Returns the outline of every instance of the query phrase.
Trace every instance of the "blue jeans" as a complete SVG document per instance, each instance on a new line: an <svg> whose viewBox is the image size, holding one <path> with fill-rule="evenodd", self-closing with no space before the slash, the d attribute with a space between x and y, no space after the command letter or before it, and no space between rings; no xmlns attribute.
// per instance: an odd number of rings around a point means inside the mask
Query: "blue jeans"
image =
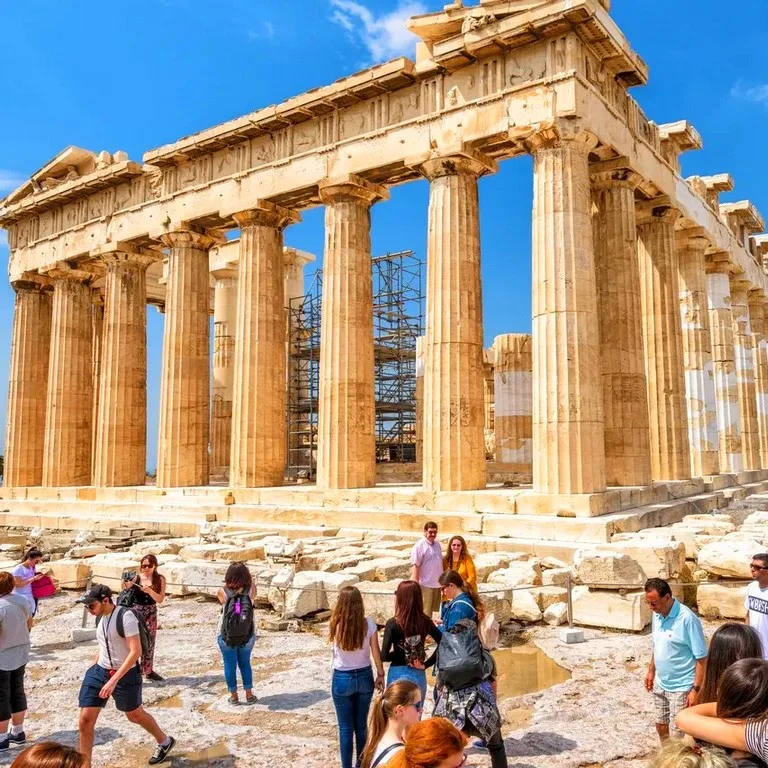
<svg viewBox="0 0 768 768"><path fill-rule="evenodd" d="M418 685L421 691L422 702L426 705L427 685L426 670L422 670L407 666L400 666L390 665L387 676L387 686L391 685L395 681L403 679L408 680Z"/></svg>
<svg viewBox="0 0 768 768"><path fill-rule="evenodd" d="M353 768L353 748L356 741L357 765L360 761L367 737L367 717L374 690L374 680L371 666L349 671L334 670L332 678L332 697L336 711L339 730L341 768Z"/></svg>
<svg viewBox="0 0 768 768"><path fill-rule="evenodd" d="M244 690L251 690L253 686L253 678L250 658L255 642L255 637L252 637L246 645L239 647L232 647L225 644L220 634L217 639L223 659L225 680L230 693L235 693L237 689L237 667L240 671Z"/></svg>

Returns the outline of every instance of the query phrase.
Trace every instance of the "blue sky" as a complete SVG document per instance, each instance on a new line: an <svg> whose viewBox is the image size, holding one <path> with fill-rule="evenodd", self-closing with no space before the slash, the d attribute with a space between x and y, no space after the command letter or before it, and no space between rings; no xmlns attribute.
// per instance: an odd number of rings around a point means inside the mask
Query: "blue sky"
<svg viewBox="0 0 768 768"><path fill-rule="evenodd" d="M113 0L96 4L85 0L31 0L4 4L0 12L0 80L4 100L0 116L0 198L70 143L93 150L126 151L136 162L149 149L331 81L379 61L412 51L412 38L403 30L402 19L419 10L438 10L446 0L358 0ZM704 150L683 156L683 175L731 172L737 189L725 199L750 199L768 216L768 7L765 0L739 0L737 13L727 11L720 0L614 0L613 16L650 68L650 85L632 91L650 118L660 123L688 118L704 137ZM485 340L489 344L497 333L530 330L530 239L531 167L528 158L504 162L498 174L481 180ZM411 248L425 254L428 189L423 181L394 189L390 201L374 207L372 236L375 253ZM154 467L163 316L148 309L149 364L149 465ZM5 424L8 361L14 294L4 280L0 283L0 424ZM323 242L322 209L305 212L302 223L287 230L286 243L320 254ZM7 263L7 248L0 234L0 261Z"/></svg>

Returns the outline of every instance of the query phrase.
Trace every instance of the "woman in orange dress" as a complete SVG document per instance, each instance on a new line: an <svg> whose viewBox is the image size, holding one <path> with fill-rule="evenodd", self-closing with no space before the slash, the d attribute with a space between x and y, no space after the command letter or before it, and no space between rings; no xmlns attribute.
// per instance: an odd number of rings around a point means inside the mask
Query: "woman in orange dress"
<svg viewBox="0 0 768 768"><path fill-rule="evenodd" d="M456 535L450 539L443 565L445 571L453 570L459 573L463 580L470 584L473 588L477 589L477 577L475 565L468 551L466 542L462 536Z"/></svg>

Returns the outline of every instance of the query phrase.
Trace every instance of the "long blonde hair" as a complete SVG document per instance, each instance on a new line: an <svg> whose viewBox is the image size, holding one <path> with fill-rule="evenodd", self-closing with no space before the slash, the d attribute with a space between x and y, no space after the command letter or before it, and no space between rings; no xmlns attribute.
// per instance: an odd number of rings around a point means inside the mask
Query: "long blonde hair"
<svg viewBox="0 0 768 768"><path fill-rule="evenodd" d="M340 590L337 603L333 610L329 624L329 639L340 649L346 651L354 651L362 648L367 634L367 626L362 595L355 586L347 586Z"/></svg>
<svg viewBox="0 0 768 768"><path fill-rule="evenodd" d="M726 752L719 748L706 746L691 746L678 739L668 739L650 763L650 768L733 768L734 763Z"/></svg>
<svg viewBox="0 0 768 768"><path fill-rule="evenodd" d="M370 768L373 756L386 730L389 720L393 717L397 706L407 706L414 703L414 694L418 693L420 699L421 695L419 686L411 681L403 679L395 682L388 686L382 694L376 696L371 707L368 720L366 745L361 757L360 768Z"/></svg>

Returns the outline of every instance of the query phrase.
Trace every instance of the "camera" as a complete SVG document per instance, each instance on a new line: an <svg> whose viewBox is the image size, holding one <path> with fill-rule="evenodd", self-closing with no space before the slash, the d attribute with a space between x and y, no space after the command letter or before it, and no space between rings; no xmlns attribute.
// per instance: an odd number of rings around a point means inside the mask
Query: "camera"
<svg viewBox="0 0 768 768"><path fill-rule="evenodd" d="M122 574L123 581L133 582L137 581L137 571L127 571Z"/></svg>

